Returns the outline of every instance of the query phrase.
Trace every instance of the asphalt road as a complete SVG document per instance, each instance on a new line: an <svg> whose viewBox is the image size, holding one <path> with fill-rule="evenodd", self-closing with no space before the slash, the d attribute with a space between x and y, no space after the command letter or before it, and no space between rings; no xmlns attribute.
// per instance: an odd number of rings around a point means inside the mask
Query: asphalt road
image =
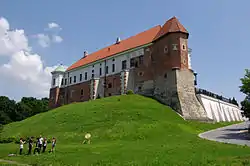
<svg viewBox="0 0 250 166"><path fill-rule="evenodd" d="M220 142L228 143L232 144L245 145L250 146L250 134L247 133L247 129L250 124L250 122L247 122L249 121L238 124L236 124L213 130L199 134L199 137L210 140Z"/></svg>

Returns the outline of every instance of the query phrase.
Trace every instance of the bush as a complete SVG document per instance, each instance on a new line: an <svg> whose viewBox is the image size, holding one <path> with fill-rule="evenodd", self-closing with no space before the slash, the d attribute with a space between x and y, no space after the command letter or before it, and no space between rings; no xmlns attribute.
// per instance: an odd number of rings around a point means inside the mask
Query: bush
<svg viewBox="0 0 250 166"><path fill-rule="evenodd" d="M16 137L9 137L5 138L1 137L0 140L0 144L10 143L15 142L16 142Z"/></svg>
<svg viewBox="0 0 250 166"><path fill-rule="evenodd" d="M131 90L128 90L127 93L127 95L130 95L135 93Z"/></svg>
<svg viewBox="0 0 250 166"><path fill-rule="evenodd" d="M101 98L99 94L98 95L96 99L100 99Z"/></svg>

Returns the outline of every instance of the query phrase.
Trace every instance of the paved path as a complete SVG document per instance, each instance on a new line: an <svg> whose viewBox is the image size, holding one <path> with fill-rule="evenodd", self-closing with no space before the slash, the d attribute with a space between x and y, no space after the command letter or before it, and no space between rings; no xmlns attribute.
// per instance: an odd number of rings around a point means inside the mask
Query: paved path
<svg viewBox="0 0 250 166"><path fill-rule="evenodd" d="M250 134L247 133L247 128L250 124L250 122L242 122L244 123L236 124L220 128L206 132L199 134L199 137L210 140L220 142L228 143L232 144L245 145L250 146Z"/></svg>
<svg viewBox="0 0 250 166"><path fill-rule="evenodd" d="M20 166L29 166L31 165L23 164L19 163L15 161L6 160L0 159L0 165L1 163L12 164Z"/></svg>

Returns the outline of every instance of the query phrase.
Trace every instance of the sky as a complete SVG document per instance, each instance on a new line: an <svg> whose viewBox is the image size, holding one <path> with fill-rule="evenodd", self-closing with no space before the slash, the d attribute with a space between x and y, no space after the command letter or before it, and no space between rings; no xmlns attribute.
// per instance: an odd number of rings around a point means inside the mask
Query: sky
<svg viewBox="0 0 250 166"><path fill-rule="evenodd" d="M124 39L148 29L156 25L162 25L171 17L176 16L179 20L189 32L189 47L193 49L191 58L192 67L198 74L198 87L220 94L226 97L234 97L239 101L243 100L244 96L239 90L240 83L240 78L244 76L244 69L249 68L250 56L249 52L250 26L250 12L249 8L250 4L249 0L234 1L222 0L198 1L200 0L180 0L176 1L162 0L129 0L123 1L111 0L99 1L95 0L87 1L78 0L70 1L54 1L48 0L38 1L28 0L24 1L8 0L1 0L0 5L0 96L3 95L15 100L20 100L22 96L44 97L48 97L51 80L51 76L50 72L59 64L69 66L83 56L83 52L86 50L90 53L106 46L114 43L117 37Z"/></svg>

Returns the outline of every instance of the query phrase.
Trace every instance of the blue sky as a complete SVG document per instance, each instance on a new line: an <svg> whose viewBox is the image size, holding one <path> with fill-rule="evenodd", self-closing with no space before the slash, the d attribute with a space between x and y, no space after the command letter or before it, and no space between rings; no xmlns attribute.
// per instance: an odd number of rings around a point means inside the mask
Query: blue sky
<svg viewBox="0 0 250 166"><path fill-rule="evenodd" d="M162 24L173 16L177 17L190 33L189 42L189 47L193 49L192 60L192 67L198 74L198 81L199 87L230 97L235 97L239 100L243 100L243 96L239 91L240 79L244 74L244 69L249 67L250 57L249 53L250 25L250 9L249 11L250 1L245 0L237 1L220 0L202 1L195 0L191 1L183 0L176 1L160 0L135 0L117 1L113 0L99 1L95 0L89 1L82 1L78 0L70 1L51 1L47 0L39 1L27 0L25 1L3 0L0 6L0 16L7 19L12 28L23 29L28 37L30 46L32 46L32 51L40 55L45 66L52 66L61 63L68 66L77 60L83 55L83 51L93 52L114 42L119 35L123 39L150 28L156 25ZM44 28L51 22L59 24L62 29L59 33L63 40L60 44L55 44L45 48L39 47L35 39L30 36L43 32ZM11 92L2 88L0 95L7 95L12 98L17 98L23 95L27 95L25 91ZM0 65L8 62L8 57L0 57ZM5 82L5 87L9 84Z"/></svg>

